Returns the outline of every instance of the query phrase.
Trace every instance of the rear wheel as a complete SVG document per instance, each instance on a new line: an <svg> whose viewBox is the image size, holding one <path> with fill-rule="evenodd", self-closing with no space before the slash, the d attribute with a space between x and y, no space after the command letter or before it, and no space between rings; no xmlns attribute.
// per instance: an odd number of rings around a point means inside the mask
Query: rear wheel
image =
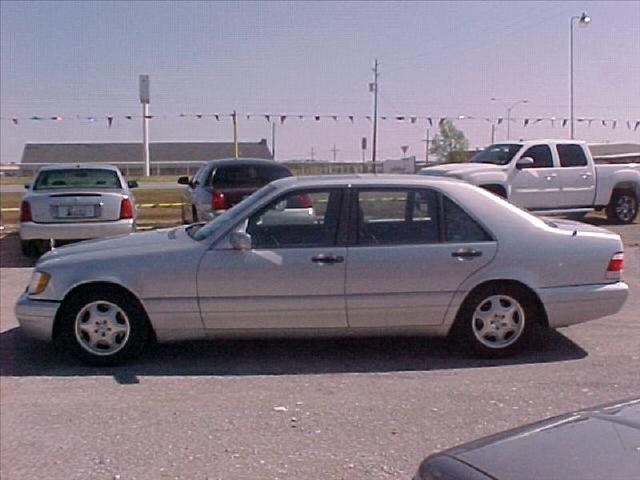
<svg viewBox="0 0 640 480"><path fill-rule="evenodd" d="M607 219L613 223L628 224L634 221L638 214L638 198L633 190L629 189L614 190L609 204L606 209Z"/></svg>
<svg viewBox="0 0 640 480"><path fill-rule="evenodd" d="M500 358L512 355L519 351L529 342L536 327L536 318L537 309L531 293L522 287L497 284L479 288L466 299L458 315L454 332L464 348L469 349L480 356L491 358Z"/></svg>
<svg viewBox="0 0 640 480"><path fill-rule="evenodd" d="M112 288L98 287L94 289L89 288L74 295L63 303L60 329L57 341L63 349L88 364L102 366L115 365L140 353L149 338L149 329L146 314L138 301L129 294Z"/></svg>
<svg viewBox="0 0 640 480"><path fill-rule="evenodd" d="M48 241L44 240L20 240L21 251L24 256L32 258L37 257L49 250L50 246Z"/></svg>

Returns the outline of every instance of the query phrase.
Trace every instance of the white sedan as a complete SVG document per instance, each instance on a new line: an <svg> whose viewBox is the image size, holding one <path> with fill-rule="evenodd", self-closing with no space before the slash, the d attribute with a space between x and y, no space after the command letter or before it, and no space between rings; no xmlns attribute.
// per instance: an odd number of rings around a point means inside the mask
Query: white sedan
<svg viewBox="0 0 640 480"><path fill-rule="evenodd" d="M16 305L16 315L24 331L33 337L55 342L82 359L93 364L113 364L137 354L151 338L162 342L193 339L237 336L346 335L451 335L476 354L497 357L513 354L525 345L536 329L562 327L617 313L627 298L628 287L621 279L623 248L619 235L590 225L566 221L551 223L533 216L486 191L456 180L418 176L363 175L287 178L270 183L211 222L66 246L44 255L36 265L31 283ZM315 215L303 223L282 208L301 195L308 199Z"/></svg>
<svg viewBox="0 0 640 480"><path fill-rule="evenodd" d="M28 256L36 256L47 249L50 240L82 240L129 233L135 230L135 219L136 215L135 202L130 190L138 184L134 181L126 181L117 167L110 165L84 164L57 164L43 167L39 170L32 183L26 186L28 190L21 202L19 225L22 253Z"/></svg>

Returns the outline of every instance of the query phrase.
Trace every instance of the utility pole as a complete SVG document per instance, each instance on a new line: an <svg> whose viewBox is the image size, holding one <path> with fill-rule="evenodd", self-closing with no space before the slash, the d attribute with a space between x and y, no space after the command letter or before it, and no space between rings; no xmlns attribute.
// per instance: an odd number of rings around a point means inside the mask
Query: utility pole
<svg viewBox="0 0 640 480"><path fill-rule="evenodd" d="M431 140L430 139L430 132L429 128L426 128L426 135L424 139L421 140L426 143L425 144L425 163L429 163L429 148Z"/></svg>
<svg viewBox="0 0 640 480"><path fill-rule="evenodd" d="M494 144L495 142L495 125L492 120L491 129L491 144Z"/></svg>
<svg viewBox="0 0 640 480"><path fill-rule="evenodd" d="M335 144L334 143L332 150L331 150L333 154L333 162L336 162L337 158L337 153L339 150L337 149Z"/></svg>
<svg viewBox="0 0 640 480"><path fill-rule="evenodd" d="M311 160L314 161L315 159L314 155L315 155L314 149L315 148L311 147L311 153L310 151Z"/></svg>
<svg viewBox="0 0 640 480"><path fill-rule="evenodd" d="M377 143L377 115L378 93L378 79L379 75L378 70L378 62L376 58L374 62L373 75L373 81L370 85L370 92L373 92L374 96L373 103L373 121L372 144L372 154L373 172L376 173L376 168L375 161L376 163Z"/></svg>
<svg viewBox="0 0 640 480"><path fill-rule="evenodd" d="M149 144L149 122L150 84L149 75L139 75L139 95L142 106L143 148L144 174L148 178L151 174Z"/></svg>
<svg viewBox="0 0 640 480"><path fill-rule="evenodd" d="M239 158L238 131L237 130L237 114L235 110L234 110L232 114L233 127L234 147L234 158L237 159Z"/></svg>
<svg viewBox="0 0 640 480"><path fill-rule="evenodd" d="M275 141L276 135L276 124L275 120L272 124L272 140L271 144L272 148L272 156L273 160L276 160L276 145Z"/></svg>

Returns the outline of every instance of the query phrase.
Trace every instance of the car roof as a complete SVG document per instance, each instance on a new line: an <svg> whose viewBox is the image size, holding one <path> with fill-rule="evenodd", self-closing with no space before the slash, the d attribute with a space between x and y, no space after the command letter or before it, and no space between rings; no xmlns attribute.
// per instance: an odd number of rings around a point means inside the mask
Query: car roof
<svg viewBox="0 0 640 480"><path fill-rule="evenodd" d="M63 164L47 165L40 168L39 171L46 171L77 168L90 169L111 170L109 171L121 172L117 166L108 164L82 163L61 163Z"/></svg>
<svg viewBox="0 0 640 480"><path fill-rule="evenodd" d="M251 158L229 158L227 159L223 159L211 160L206 163L207 166L212 166L216 168L228 166L274 166L283 168L289 170L285 165L279 163L274 160Z"/></svg>
<svg viewBox="0 0 640 480"><path fill-rule="evenodd" d="M446 177L431 176L404 174L350 174L346 175L325 175L309 176L287 177L273 181L272 185L280 188L297 187L334 186L369 186L373 185L382 187L387 186L391 187L400 185L403 186L431 186L449 184L456 184L465 183L460 180Z"/></svg>
<svg viewBox="0 0 640 480"><path fill-rule="evenodd" d="M506 144L510 144L528 146L542 144L575 144L586 145L586 142L581 140L561 139L531 139L527 140L515 141L510 141L496 142L493 144L499 144L503 145Z"/></svg>

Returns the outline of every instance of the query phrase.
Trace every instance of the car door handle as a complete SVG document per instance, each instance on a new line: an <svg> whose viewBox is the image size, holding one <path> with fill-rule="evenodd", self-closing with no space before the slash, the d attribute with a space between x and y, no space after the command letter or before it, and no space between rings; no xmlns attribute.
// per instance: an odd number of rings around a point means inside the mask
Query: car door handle
<svg viewBox="0 0 640 480"><path fill-rule="evenodd" d="M464 260L465 259L470 259L482 256L482 251L474 249L469 249L461 248L452 252L451 255L453 257Z"/></svg>
<svg viewBox="0 0 640 480"><path fill-rule="evenodd" d="M583 179L587 179L591 177L593 175L590 173L585 173L581 174L581 176Z"/></svg>
<svg viewBox="0 0 640 480"><path fill-rule="evenodd" d="M340 263L344 262L344 256L337 256L329 254L320 254L311 258L312 262L316 263L320 263L331 264Z"/></svg>
<svg viewBox="0 0 640 480"><path fill-rule="evenodd" d="M548 182L549 181L555 178L556 176L556 174L549 174L545 176L545 178Z"/></svg>

